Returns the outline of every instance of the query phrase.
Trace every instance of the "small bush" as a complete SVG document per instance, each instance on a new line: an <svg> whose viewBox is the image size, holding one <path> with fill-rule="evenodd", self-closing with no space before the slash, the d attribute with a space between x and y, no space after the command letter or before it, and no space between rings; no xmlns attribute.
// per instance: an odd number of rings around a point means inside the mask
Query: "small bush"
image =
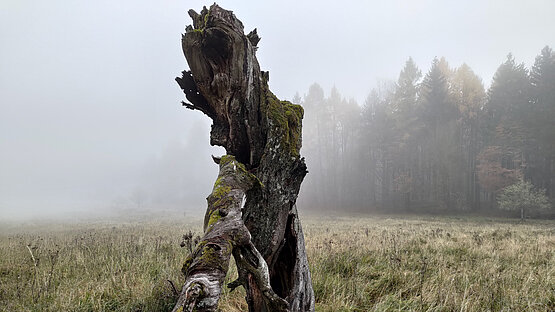
<svg viewBox="0 0 555 312"><path fill-rule="evenodd" d="M551 207L544 189L534 190L533 185L529 182L521 180L515 184L505 187L498 196L497 200L500 208L504 210L516 211L520 211L521 219L525 219L530 211L538 211L547 210Z"/></svg>

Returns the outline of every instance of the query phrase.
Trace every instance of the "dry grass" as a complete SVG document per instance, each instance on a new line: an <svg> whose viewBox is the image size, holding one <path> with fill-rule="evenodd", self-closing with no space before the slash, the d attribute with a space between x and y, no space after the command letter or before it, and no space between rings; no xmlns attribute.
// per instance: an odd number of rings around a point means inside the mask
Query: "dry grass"
<svg viewBox="0 0 555 312"><path fill-rule="evenodd" d="M318 311L543 311L555 309L555 227L553 222L518 224L514 222L501 222L478 220L473 221L441 218L415 219L367 219L342 218L334 220L308 220L307 225L308 248Z"/></svg>
<svg viewBox="0 0 555 312"><path fill-rule="evenodd" d="M509 220L430 218L339 217L335 218L305 218L304 227L318 311L555 311L555 221L531 221L523 224ZM191 229L200 232L200 222L151 221L130 223L28 224L16 227L4 224L0 233L0 311L168 311L175 299L168 280L174 281L178 290L183 280L179 270L188 250L179 247L181 236ZM244 291L240 290L230 294L226 292L220 304L222 311L245 311Z"/></svg>

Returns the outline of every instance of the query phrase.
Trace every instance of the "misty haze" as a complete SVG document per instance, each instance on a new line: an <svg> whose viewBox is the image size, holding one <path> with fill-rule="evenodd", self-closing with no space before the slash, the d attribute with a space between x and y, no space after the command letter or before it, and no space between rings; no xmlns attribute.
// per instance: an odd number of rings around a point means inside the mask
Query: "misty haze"
<svg viewBox="0 0 555 312"><path fill-rule="evenodd" d="M190 289L199 266L204 274L214 273L221 285L233 283L217 291L216 305L220 311L555 311L555 1L58 1L3 0L0 4L0 311L182 311L188 307ZM233 248L214 270L202 262L207 246L220 244L223 236ZM235 215L249 242L221 234L218 242L211 241L215 231L235 233L225 223ZM229 9L240 22L228 25L221 17ZM262 291L265 277L273 297ZM213 290L205 288L196 303Z"/></svg>

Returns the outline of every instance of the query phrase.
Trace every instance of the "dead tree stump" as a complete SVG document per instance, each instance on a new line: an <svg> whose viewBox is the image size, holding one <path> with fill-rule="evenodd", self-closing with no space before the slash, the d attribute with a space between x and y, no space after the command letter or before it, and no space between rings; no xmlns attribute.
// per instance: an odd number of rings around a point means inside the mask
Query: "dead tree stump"
<svg viewBox="0 0 555 312"><path fill-rule="evenodd" d="M190 69L176 80L184 92L189 103L183 102L184 107L203 112L213 120L209 143L225 147L227 155L215 160L220 166L220 174L209 197L205 221L205 235L183 267L186 281L174 311L216 311L224 278L228 269L230 256L234 255L240 278L227 286L234 288L241 285L246 288L249 311L314 311L314 297L301 226L295 204L301 184L307 172L304 159L300 157L303 110L301 106L279 100L268 88L269 73L261 71L255 54L259 40L256 29L245 36L242 23L232 13L214 4L208 10L205 6L200 14L190 9L193 26L188 26L182 38L182 47Z"/></svg>

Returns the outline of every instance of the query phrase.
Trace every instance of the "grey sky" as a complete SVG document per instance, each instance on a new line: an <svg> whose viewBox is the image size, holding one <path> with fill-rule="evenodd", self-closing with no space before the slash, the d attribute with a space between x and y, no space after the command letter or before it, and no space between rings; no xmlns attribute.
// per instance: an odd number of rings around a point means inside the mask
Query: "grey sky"
<svg viewBox="0 0 555 312"><path fill-rule="evenodd" d="M192 146L190 153L195 154L191 179L200 206L217 172L208 155L222 151L208 146L209 120L199 113L183 109L179 104L183 96L173 78L187 67L180 46L180 34L191 21L186 13L189 8L199 9L213 2L199 1L118 1L52 0L48 1L0 0L0 218L22 212L29 214L107 207L114 198L124 196L137 186L149 161L158 157L175 141ZM270 71L270 86L279 97L291 99L296 90L303 94L313 82L319 82L327 92L334 84L345 97L354 97L360 104L378 79L394 79L410 55L425 73L434 56L445 56L453 67L466 62L488 85L495 70L509 52L529 66L545 45L555 46L555 1L290 1L219 1L222 7L233 10L244 23L247 32L256 27L262 39L257 55L262 68Z"/></svg>

